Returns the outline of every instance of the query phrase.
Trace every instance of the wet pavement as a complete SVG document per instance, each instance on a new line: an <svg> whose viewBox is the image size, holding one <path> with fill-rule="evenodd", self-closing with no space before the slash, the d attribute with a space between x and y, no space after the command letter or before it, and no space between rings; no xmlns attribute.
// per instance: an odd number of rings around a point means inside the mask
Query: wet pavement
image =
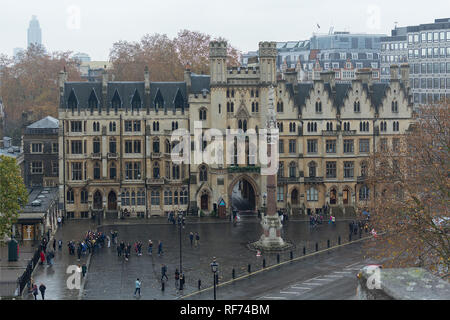
<svg viewBox="0 0 450 320"><path fill-rule="evenodd" d="M130 220L119 225L105 226L101 230L109 234L111 228L118 231L119 239L132 244L138 240L143 242L143 255L138 257L133 252L129 261L119 258L115 247L105 248L92 257L90 264L82 299L133 299L134 283L137 277L142 281L141 299L177 299L198 291L198 280L200 279L202 288L213 286L213 278L210 265L214 256L219 264L219 282L231 280L233 268L237 277L246 273L249 263L253 272L262 268L264 258L267 267L277 263L277 253L262 253L261 257L256 257L256 252L249 250L246 245L259 239L262 229L256 218L234 224L220 220L216 223L197 223L188 221L182 232L182 268L186 278L185 288L181 294L175 287L174 274L175 268L180 268L179 227L162 222L132 225ZM337 245L339 235L342 243L348 242L348 221L340 221L333 225L323 224L311 229L308 222L289 221L283 228L283 238L294 244L293 257L303 256L303 246L307 253L315 252L317 242L319 250L327 248L327 240L330 240L330 246ZM161 264L167 264L169 280L165 284L165 290L161 291ZM200 244L196 247L190 245L189 236L190 231L200 234ZM147 255L147 243L150 238L154 242L153 256ZM159 258L156 252L159 239L163 242L164 255ZM280 262L290 259L290 252L280 253ZM73 295L66 295L63 291L60 299L71 299Z"/></svg>
<svg viewBox="0 0 450 320"><path fill-rule="evenodd" d="M69 290L66 284L69 274L66 274L67 267L70 265L76 265L86 263L89 255L81 256L81 261L77 261L77 255L69 255L67 245L68 241L72 240L76 242L82 240L88 230L95 230L96 227L91 220L78 220L74 221L67 221L62 227L58 229L54 236L57 242L60 238L63 241L62 250L58 250L58 245L56 242L56 251L53 266L49 266L45 263L37 266L32 276L33 280L39 286L42 282L46 287L45 300L77 300L79 295L79 290ZM34 299L33 295L28 293L26 287L23 293L23 299L28 300ZM51 240L47 248L52 250L53 240ZM38 299L43 299L39 293Z"/></svg>

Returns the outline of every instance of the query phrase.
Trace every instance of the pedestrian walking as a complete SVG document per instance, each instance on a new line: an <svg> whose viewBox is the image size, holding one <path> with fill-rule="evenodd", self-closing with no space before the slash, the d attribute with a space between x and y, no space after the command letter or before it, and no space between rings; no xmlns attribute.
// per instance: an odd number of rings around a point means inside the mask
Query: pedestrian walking
<svg viewBox="0 0 450 320"><path fill-rule="evenodd" d="M195 246L196 248L199 244L200 237L199 236L198 232L196 232L195 237Z"/></svg>
<svg viewBox="0 0 450 320"><path fill-rule="evenodd" d="M193 244L194 235L191 231L189 235L190 240L190 244L192 248Z"/></svg>
<svg viewBox="0 0 450 320"><path fill-rule="evenodd" d="M53 250L56 251L56 240L54 237L53 242Z"/></svg>
<svg viewBox="0 0 450 320"><path fill-rule="evenodd" d="M42 300L45 300L45 295L46 287L42 282L39 287L39 291L41 292Z"/></svg>
<svg viewBox="0 0 450 320"><path fill-rule="evenodd" d="M163 253L162 241L160 240L158 244L158 256L161 256Z"/></svg>
<svg viewBox="0 0 450 320"><path fill-rule="evenodd" d="M43 251L40 251L40 255L41 265L43 264L45 260L45 256Z"/></svg>
<svg viewBox="0 0 450 320"><path fill-rule="evenodd" d="M85 276L87 272L87 268L86 264L83 264L82 269L81 267L83 277L85 277Z"/></svg>
<svg viewBox="0 0 450 320"><path fill-rule="evenodd" d="M122 253L120 245L117 245L117 256L120 257L121 257L121 253Z"/></svg>
<svg viewBox="0 0 450 320"><path fill-rule="evenodd" d="M134 295L135 297L137 292L138 293L140 298L141 294L141 282L138 277L135 283L135 290Z"/></svg>
<svg viewBox="0 0 450 320"><path fill-rule="evenodd" d="M152 255L152 250L153 244L151 238L148 242L148 254L151 255Z"/></svg>
<svg viewBox="0 0 450 320"><path fill-rule="evenodd" d="M111 242L111 240L109 236L107 236L107 247L110 248Z"/></svg>
<svg viewBox="0 0 450 320"><path fill-rule="evenodd" d="M161 266L161 280L162 282L163 278L167 278L165 279L168 280L167 273L166 275L167 270L167 266L163 264Z"/></svg>
<svg viewBox="0 0 450 320"><path fill-rule="evenodd" d="M62 248L62 240L60 240L62 239L58 240L58 250L61 250Z"/></svg>
<svg viewBox="0 0 450 320"><path fill-rule="evenodd" d="M179 285L179 282L180 274L177 268L175 271L175 286L178 290Z"/></svg>
<svg viewBox="0 0 450 320"><path fill-rule="evenodd" d="M60 216L58 216L57 221L58 227L61 227L62 220Z"/></svg>
<svg viewBox="0 0 450 320"><path fill-rule="evenodd" d="M37 297L39 293L38 288L38 287L35 283L32 288L32 293L34 297L35 300L37 300Z"/></svg>

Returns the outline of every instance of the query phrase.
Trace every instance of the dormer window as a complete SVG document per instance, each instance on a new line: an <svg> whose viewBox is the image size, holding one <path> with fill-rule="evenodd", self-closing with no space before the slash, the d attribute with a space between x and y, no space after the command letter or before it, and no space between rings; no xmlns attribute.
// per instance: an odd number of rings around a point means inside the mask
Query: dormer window
<svg viewBox="0 0 450 320"><path fill-rule="evenodd" d="M158 111L158 109L163 109L164 107L164 100L162 96L161 91L158 89L154 102L155 110Z"/></svg>
<svg viewBox="0 0 450 320"><path fill-rule="evenodd" d="M277 112L283 112L284 106L283 107L283 102L281 101L277 103Z"/></svg>
<svg viewBox="0 0 450 320"><path fill-rule="evenodd" d="M398 113L398 103L395 99L393 102L392 100L392 106L391 108L393 113Z"/></svg>
<svg viewBox="0 0 450 320"><path fill-rule="evenodd" d="M78 108L78 101L76 97L73 88L69 96L68 101L68 108L72 110L72 112L76 109Z"/></svg>
<svg viewBox="0 0 450 320"><path fill-rule="evenodd" d="M206 108L201 108L199 111L199 120L201 120L202 121L207 119L207 112Z"/></svg>
<svg viewBox="0 0 450 320"><path fill-rule="evenodd" d="M92 113L93 111L93 110L98 108L98 100L94 90L92 90L88 101L88 105L91 111Z"/></svg>
<svg viewBox="0 0 450 320"><path fill-rule="evenodd" d="M137 90L136 90L133 97L132 102L132 110L135 111L133 110L139 111L139 110L141 107L141 99L139 94Z"/></svg>
<svg viewBox="0 0 450 320"><path fill-rule="evenodd" d="M121 108L122 103L119 95L117 90L115 91L111 104L112 102L112 108L116 110L117 112L117 109Z"/></svg>

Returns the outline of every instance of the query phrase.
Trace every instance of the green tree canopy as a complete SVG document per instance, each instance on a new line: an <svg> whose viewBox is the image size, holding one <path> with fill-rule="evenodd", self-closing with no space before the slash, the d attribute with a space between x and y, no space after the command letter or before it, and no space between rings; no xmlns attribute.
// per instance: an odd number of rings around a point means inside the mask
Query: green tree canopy
<svg viewBox="0 0 450 320"><path fill-rule="evenodd" d="M20 209L28 203L28 193L20 173L20 169L14 158L1 155L0 158L0 239L11 235L11 228L18 218Z"/></svg>

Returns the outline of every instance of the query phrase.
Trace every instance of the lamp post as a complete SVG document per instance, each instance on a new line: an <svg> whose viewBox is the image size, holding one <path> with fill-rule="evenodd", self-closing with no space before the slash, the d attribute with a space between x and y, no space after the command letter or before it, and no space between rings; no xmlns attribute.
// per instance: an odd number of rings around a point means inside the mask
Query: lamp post
<svg viewBox="0 0 450 320"><path fill-rule="evenodd" d="M182 214L179 210L178 217L179 235L179 239L180 257L180 275L182 272L182 237L181 232L184 225L183 216L182 218Z"/></svg>
<svg viewBox="0 0 450 320"><path fill-rule="evenodd" d="M214 256L213 261L210 266L211 266L211 270L213 273L214 292L214 300L216 300L216 274L218 270L218 266L219 266Z"/></svg>

